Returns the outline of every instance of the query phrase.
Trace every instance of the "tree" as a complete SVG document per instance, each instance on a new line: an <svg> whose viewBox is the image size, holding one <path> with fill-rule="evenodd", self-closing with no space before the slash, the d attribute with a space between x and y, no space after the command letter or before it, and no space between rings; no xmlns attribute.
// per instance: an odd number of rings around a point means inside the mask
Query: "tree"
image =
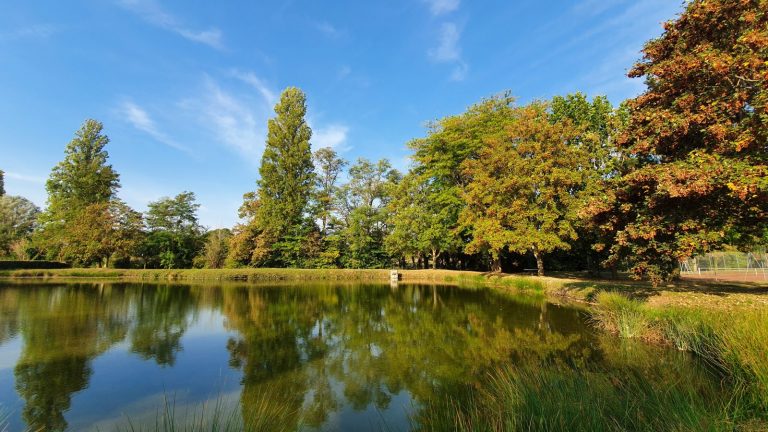
<svg viewBox="0 0 768 432"><path fill-rule="evenodd" d="M260 178L257 183L258 205L253 220L258 233L252 255L252 265L296 266L301 265L303 254L302 249L303 243L315 225L309 214L311 193L315 182L310 146L311 130L305 121L306 109L306 99L304 93L297 88L291 87L283 91L279 101L275 107L276 117L269 120L266 145L259 170Z"/></svg>
<svg viewBox="0 0 768 432"><path fill-rule="evenodd" d="M114 199L108 202L92 204L79 212L66 226L62 234L66 241L61 249L60 256L66 260L81 265L100 264L107 268L113 255L130 256L134 252L139 243L144 225L141 214L132 209L122 201Z"/></svg>
<svg viewBox="0 0 768 432"><path fill-rule="evenodd" d="M347 163L344 159L340 158L332 148L327 147L318 149L313 156L315 169L317 170L316 177L316 190L315 197L317 209L315 213L321 222L321 233L325 235L332 217L334 209L334 202L338 189L336 183L340 174Z"/></svg>
<svg viewBox="0 0 768 432"><path fill-rule="evenodd" d="M19 196L14 196L2 195L0 198L0 256L8 256L12 251L13 245L18 242L29 237L37 225L37 217L41 210L27 199Z"/></svg>
<svg viewBox="0 0 768 432"><path fill-rule="evenodd" d="M205 243L200 255L195 258L195 266L198 267L219 269L217 268L224 268L229 251L229 247L232 236L232 232L228 229L224 228L209 231L206 235Z"/></svg>
<svg viewBox="0 0 768 432"><path fill-rule="evenodd" d="M119 176L107 162L108 154L105 148L109 141L108 137L102 133L103 125L96 120L88 119L75 134L75 138L66 145L64 160L54 167L46 184L48 195L48 207L40 217L41 229L35 237L35 243L44 250L49 258L63 259L62 250L68 243L67 230L80 228L71 226L76 218L83 217L82 213L88 207L95 204L107 204L112 200L119 186Z"/></svg>
<svg viewBox="0 0 768 432"><path fill-rule="evenodd" d="M164 268L186 268L191 267L193 261L202 247L202 236L204 232L204 228L200 226L196 213L200 205L196 203L195 193L186 191L172 198L164 197L154 202L149 203L146 215L146 224L149 231L143 248L145 259L153 266L159 265Z"/></svg>
<svg viewBox="0 0 768 432"><path fill-rule="evenodd" d="M450 228L451 244L460 244L469 241L469 233L459 225L459 216L466 204L461 192L468 181L461 164L466 160L475 158L483 143L483 137L490 134L499 133L514 109L514 99L508 92L484 100L470 107L466 112L459 115L446 117L431 124L427 137L414 140L407 145L414 151L413 157L414 165L412 172L420 177L422 182L429 184L428 201L440 209L444 225ZM466 260L467 257L458 257L457 261Z"/></svg>
<svg viewBox="0 0 768 432"><path fill-rule="evenodd" d="M109 142L109 138L102 133L103 125L96 120L88 119L76 133L75 137L67 146L65 150L65 159L54 168L46 184L46 188L49 194L49 206L61 212L63 206L70 210L81 209L91 204L107 202L112 198L119 187L119 176L107 162L108 154L104 148Z"/></svg>
<svg viewBox="0 0 768 432"><path fill-rule="evenodd" d="M580 129L581 135L572 144L583 148L589 156L588 164L584 168L586 176L582 196L585 203L594 197L604 196L605 189L611 187L611 182L625 169L629 159L616 146L617 137L621 134L628 117L625 103L615 110L605 96L598 96L589 101L586 95L579 93L553 97L550 107L552 122L569 121ZM600 264L608 258L604 245L611 243L613 233L600 230L589 216L582 213L576 222L578 238L572 245L572 253L566 258L570 267L580 268L583 264L592 274L599 274ZM617 266L613 262L610 269L615 272Z"/></svg>
<svg viewBox="0 0 768 432"><path fill-rule="evenodd" d="M258 201L255 192L248 192L243 195L243 202L238 211L238 216L245 223L238 223L233 230L233 236L230 238L227 259L227 267L235 267L249 265L253 260L254 246L259 235L259 231L254 221L258 206Z"/></svg>
<svg viewBox="0 0 768 432"><path fill-rule="evenodd" d="M2 170L0 170L0 197L4 196L6 193L5 189L4 176L4 171Z"/></svg>
<svg viewBox="0 0 768 432"><path fill-rule="evenodd" d="M635 277L647 277L657 284L677 274L680 259L713 249L727 241L743 245L751 242L761 235L768 212L768 114L768 9L764 0L695 0L688 3L685 10L676 21L666 23L663 35L647 43L643 49L644 57L629 73L629 77L644 77L648 90L628 103L631 115L625 132L618 143L621 150L631 154L635 168L626 172L604 196L593 202L589 212L604 230L616 232L609 261L630 259Z"/></svg>
<svg viewBox="0 0 768 432"><path fill-rule="evenodd" d="M543 255L557 249L568 249L576 236L573 221L578 202L576 194L584 183L584 167L587 156L585 151L572 143L579 137L579 130L568 121L551 123L546 103L535 102L527 106L515 109L501 133L484 136L485 146L478 152L477 159L470 159L463 162L464 173L470 180L462 193L468 204L461 214L460 222L472 231L472 240L467 246L469 253L487 249L495 262L494 269L500 271L499 258L500 252L505 249L520 253L531 251L536 259L539 276L544 274Z"/></svg>
<svg viewBox="0 0 768 432"><path fill-rule="evenodd" d="M389 266L389 257L384 246L384 240L389 231L387 220L387 205L393 192L394 187L402 177L398 171L392 168L388 160L383 159L375 163L361 157L349 170L349 181L338 190L339 211L342 217L343 229L341 233L346 249L341 258L345 267L358 268L379 268Z"/></svg>
<svg viewBox="0 0 768 432"><path fill-rule="evenodd" d="M452 232L452 220L450 211L438 205L432 198L434 196L433 185L424 181L423 177L409 172L396 187L388 210L391 232L386 239L387 249L395 256L413 255L422 256L430 253L433 269L437 269L439 256L444 252L461 246Z"/></svg>

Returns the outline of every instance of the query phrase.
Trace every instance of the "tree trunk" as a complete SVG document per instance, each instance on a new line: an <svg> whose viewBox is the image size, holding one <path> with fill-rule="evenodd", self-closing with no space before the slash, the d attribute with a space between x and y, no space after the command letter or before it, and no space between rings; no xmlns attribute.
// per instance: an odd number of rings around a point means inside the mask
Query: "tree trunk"
<svg viewBox="0 0 768 432"><path fill-rule="evenodd" d="M536 248L533 249L534 256L536 260L537 266L537 272L538 276L544 276L544 263L542 255L542 253Z"/></svg>
<svg viewBox="0 0 768 432"><path fill-rule="evenodd" d="M495 255L492 259L491 268L492 272L499 273L501 272L501 265L500 258L496 256Z"/></svg>
<svg viewBox="0 0 768 432"><path fill-rule="evenodd" d="M432 248L432 269L435 270L437 269L437 263L438 253L436 249L434 248Z"/></svg>

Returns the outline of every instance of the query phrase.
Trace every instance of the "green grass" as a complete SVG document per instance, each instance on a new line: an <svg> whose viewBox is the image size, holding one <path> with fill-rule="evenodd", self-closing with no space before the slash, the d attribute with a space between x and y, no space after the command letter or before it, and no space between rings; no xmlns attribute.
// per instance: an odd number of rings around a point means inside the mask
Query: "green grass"
<svg viewBox="0 0 768 432"><path fill-rule="evenodd" d="M747 408L763 419L768 419L768 310L747 308L728 310L712 310L677 307L654 308L620 294L604 292L597 295L597 304L592 313L595 326L625 338L636 338L668 344L680 350L692 352L717 369L737 387L743 388Z"/></svg>
<svg viewBox="0 0 768 432"><path fill-rule="evenodd" d="M522 367L505 366L492 373L488 385L476 391L463 403L449 402L449 406L428 410L418 421L418 429L426 431L457 430L462 431L710 431L748 430L752 425L766 425L753 420L734 417L742 412L739 399L725 400L710 388L666 381L650 382L644 377L625 371L609 373L605 371L577 371L561 366Z"/></svg>
<svg viewBox="0 0 768 432"><path fill-rule="evenodd" d="M92 269L63 269L41 270L16 270L0 271L0 277L15 278L118 278L130 280L146 280L151 281L174 280L258 281L291 280L378 280L387 281L389 277L389 270L320 269L313 270L301 269L277 269L255 268L231 269L173 269L169 270L157 269L106 269L94 268Z"/></svg>
<svg viewBox="0 0 768 432"><path fill-rule="evenodd" d="M238 404L227 406L222 397L218 397L210 403L206 403L181 411L176 406L175 399L166 396L162 407L156 413L154 418L142 423L128 417L123 425L119 425L112 430L119 432L237 432L241 431L266 432L286 432L298 430L301 424L297 419L298 413L292 411L284 405L272 400L270 394L264 393L259 396L248 405L248 412L243 416Z"/></svg>

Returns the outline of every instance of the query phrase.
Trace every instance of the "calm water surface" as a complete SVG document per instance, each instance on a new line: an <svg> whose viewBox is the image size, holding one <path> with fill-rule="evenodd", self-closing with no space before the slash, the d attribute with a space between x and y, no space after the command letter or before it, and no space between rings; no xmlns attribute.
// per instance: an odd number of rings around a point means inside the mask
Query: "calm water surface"
<svg viewBox="0 0 768 432"><path fill-rule="evenodd" d="M196 413L215 401L235 413L275 411L281 423L306 430L408 430L417 427L425 405L440 399L460 400L469 387L480 385L494 367L503 364L560 364L571 368L597 370L625 369L651 380L673 371L695 371L697 366L687 355L637 344L629 345L591 330L582 311L526 297L518 298L485 289L414 285L291 285L269 286L241 285L175 285L120 283L89 283L25 284L0 282L0 408L6 413L8 430L110 430L131 423L154 422L165 400L172 400L177 413Z"/></svg>

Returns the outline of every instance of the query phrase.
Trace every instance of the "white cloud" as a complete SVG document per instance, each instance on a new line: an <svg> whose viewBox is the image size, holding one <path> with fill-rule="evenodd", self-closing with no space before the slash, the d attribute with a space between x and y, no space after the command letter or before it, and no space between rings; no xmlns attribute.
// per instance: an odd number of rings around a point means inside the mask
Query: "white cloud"
<svg viewBox="0 0 768 432"><path fill-rule="evenodd" d="M448 22L449 23L443 23L440 29L437 47L429 51L429 54L432 59L439 62L451 62L460 60L461 56L461 51L458 45L460 37L460 32L456 24Z"/></svg>
<svg viewBox="0 0 768 432"><path fill-rule="evenodd" d="M32 183L40 184L44 184L46 181L45 177L28 175L14 172L4 172L5 177L15 180Z"/></svg>
<svg viewBox="0 0 768 432"><path fill-rule="evenodd" d="M453 63L454 67L449 78L453 81L460 81L466 78L469 67L467 63L462 59L461 49L459 44L461 33L457 25L451 22L445 22L440 28L437 47L428 50L428 55L433 61L441 63Z"/></svg>
<svg viewBox="0 0 768 432"><path fill-rule="evenodd" d="M312 145L316 149L327 147L333 148L341 152L349 150L352 147L347 145L347 140L349 129L346 125L338 124L331 124L321 128L313 129Z"/></svg>
<svg viewBox="0 0 768 432"><path fill-rule="evenodd" d="M264 144L266 133L266 124L271 110L264 94L260 92L262 99L260 103L249 100L243 97L239 97L223 88L220 84L210 77L205 77L202 95L196 98L183 101L181 106L190 111L198 118L201 123L215 138L219 142L241 154L252 163L256 163L260 159Z"/></svg>
<svg viewBox="0 0 768 432"><path fill-rule="evenodd" d="M157 141L175 149L189 153L189 149L177 143L165 134L159 130L155 123L145 109L130 101L125 101L118 108L119 112L125 119L129 123L136 129L145 133Z"/></svg>
<svg viewBox="0 0 768 432"><path fill-rule="evenodd" d="M460 4L460 0L423 0L429 5L430 11L433 15L439 15L451 12L457 9Z"/></svg>
<svg viewBox="0 0 768 432"><path fill-rule="evenodd" d="M328 22L323 21L315 23L315 28L327 36L331 38L337 38L343 35L343 31L337 28Z"/></svg>
<svg viewBox="0 0 768 432"><path fill-rule="evenodd" d="M46 24L36 24L27 27L21 28L11 31L0 33L0 41L12 41L20 39L32 38L37 39L43 39L49 37L58 31L54 26Z"/></svg>
<svg viewBox="0 0 768 432"><path fill-rule="evenodd" d="M461 81L465 79L468 72L468 66L464 61L460 61L454 68L449 78L453 81Z"/></svg>
<svg viewBox="0 0 768 432"><path fill-rule="evenodd" d="M268 86L253 72L244 72L236 70L231 71L232 76L246 83L258 91L265 100L265 101L271 105L275 104L277 101L276 93Z"/></svg>
<svg viewBox="0 0 768 432"><path fill-rule="evenodd" d="M117 0L120 5L136 14L146 21L156 26L175 33L189 40L207 45L216 49L223 49L224 45L222 39L222 34L220 30L216 28L212 28L204 30L193 30L185 26L174 16L167 12L154 0Z"/></svg>

